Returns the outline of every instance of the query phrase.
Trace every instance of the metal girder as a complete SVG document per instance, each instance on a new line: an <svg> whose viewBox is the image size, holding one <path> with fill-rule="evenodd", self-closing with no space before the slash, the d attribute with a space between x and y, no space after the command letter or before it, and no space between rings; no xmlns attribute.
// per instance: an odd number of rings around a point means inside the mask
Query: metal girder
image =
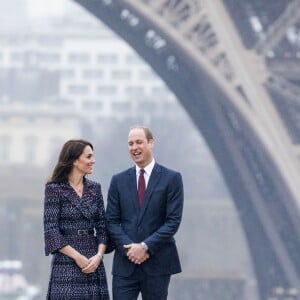
<svg viewBox="0 0 300 300"><path fill-rule="evenodd" d="M265 34L262 39L258 41L254 48L256 52L260 54L265 55L277 45L284 36L288 28L295 23L300 20L300 0L294 0L288 4L285 10L281 15L267 30Z"/></svg>
<svg viewBox="0 0 300 300"><path fill-rule="evenodd" d="M295 80L300 80L300 63L299 59L292 59L286 58L288 59L281 59L276 58L268 60L268 68L270 72L276 75L276 74L285 78Z"/></svg>
<svg viewBox="0 0 300 300"><path fill-rule="evenodd" d="M205 138L221 169L241 215L241 220L248 239L262 300L272 296L272 289L281 284L286 287L299 288L300 261L299 204L298 188L300 182L299 165L291 141L281 119L264 87L270 75L263 56L257 56L255 51L248 51L244 49L221 1L145 0L74 0L84 6L126 40L153 68L162 78L179 99ZM287 238L285 232L291 233Z"/></svg>
<svg viewBox="0 0 300 300"><path fill-rule="evenodd" d="M272 76L268 82L266 83L266 87L267 86L281 94L287 98L291 100L292 100L300 105L300 87L297 86L291 83L284 78L280 76Z"/></svg>

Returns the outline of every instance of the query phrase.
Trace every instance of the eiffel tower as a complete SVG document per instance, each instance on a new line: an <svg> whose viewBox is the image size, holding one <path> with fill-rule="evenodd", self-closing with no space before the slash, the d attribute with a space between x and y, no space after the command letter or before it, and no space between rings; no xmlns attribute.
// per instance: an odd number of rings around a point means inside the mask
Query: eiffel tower
<svg viewBox="0 0 300 300"><path fill-rule="evenodd" d="M300 0L274 1L246 0L73 0L79 3L113 30L130 45L149 63L175 94L205 139L219 166L237 207L243 228L246 235L257 281L260 300L274 299L274 289L279 286L295 292L291 297L279 299L300 299L300 195L299 191L300 185L300 51L299 47Z"/></svg>

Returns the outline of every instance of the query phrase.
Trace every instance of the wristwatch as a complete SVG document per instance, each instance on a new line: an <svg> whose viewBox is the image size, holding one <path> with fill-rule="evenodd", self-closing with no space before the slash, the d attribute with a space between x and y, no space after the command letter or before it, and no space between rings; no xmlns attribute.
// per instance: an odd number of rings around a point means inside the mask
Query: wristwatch
<svg viewBox="0 0 300 300"><path fill-rule="evenodd" d="M141 246L146 250L144 251L148 251L148 247L146 243L142 242L141 241Z"/></svg>

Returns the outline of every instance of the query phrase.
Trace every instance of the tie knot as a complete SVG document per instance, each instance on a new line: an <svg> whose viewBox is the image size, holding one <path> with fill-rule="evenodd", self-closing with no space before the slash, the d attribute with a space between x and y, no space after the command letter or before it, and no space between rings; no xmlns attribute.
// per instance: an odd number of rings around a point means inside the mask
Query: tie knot
<svg viewBox="0 0 300 300"><path fill-rule="evenodd" d="M140 175L144 175L145 171L144 169L140 169Z"/></svg>

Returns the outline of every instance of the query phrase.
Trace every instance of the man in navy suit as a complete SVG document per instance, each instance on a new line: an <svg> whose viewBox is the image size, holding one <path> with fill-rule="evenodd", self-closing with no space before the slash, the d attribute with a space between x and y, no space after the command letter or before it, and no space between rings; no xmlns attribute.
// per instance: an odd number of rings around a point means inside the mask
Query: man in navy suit
<svg viewBox="0 0 300 300"><path fill-rule="evenodd" d="M112 271L113 277L113 300L135 300L141 292L143 300L167 300L169 282L172 274L181 272L181 267L174 236L178 229L181 221L183 206L183 186L181 174L156 163L153 156L154 139L150 130L142 126L134 126L129 130L128 141L129 153L136 166L117 174L112 177L108 193L107 207L106 212L108 229L116 247L114 255ZM141 204L139 203L138 188L138 181L141 169L143 169L146 188Z"/></svg>

